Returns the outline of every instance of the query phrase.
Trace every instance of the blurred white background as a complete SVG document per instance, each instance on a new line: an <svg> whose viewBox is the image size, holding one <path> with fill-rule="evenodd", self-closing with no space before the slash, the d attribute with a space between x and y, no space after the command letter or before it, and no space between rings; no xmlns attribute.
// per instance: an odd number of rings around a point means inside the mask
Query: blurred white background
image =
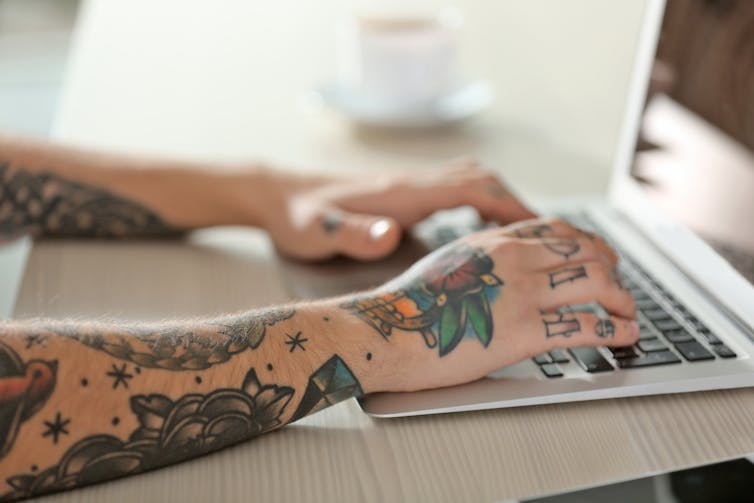
<svg viewBox="0 0 754 503"><path fill-rule="evenodd" d="M511 0L421 1L420 6L457 6L465 19L460 41L461 63L467 76L491 80L497 97L491 108L462 129L404 138L355 132L338 117L306 104L306 95L314 86L336 75L335 25L342 16L369 3L332 0L223 1L176 0L89 0L82 4L55 129L57 137L89 144L186 156L264 159L328 169L406 168L434 164L440 158L471 153L496 166L522 191L547 194L602 191L606 186L625 100L629 71L644 1L629 0ZM23 128L37 105L22 95L10 106L0 97L1 126ZM0 55L0 91L22 59L23 51L8 56L5 44ZM54 56L66 47L61 38L41 44ZM0 5L10 3L30 5L55 2L0 0ZM0 45L13 21L2 18ZM28 46L40 45L36 36Z"/></svg>

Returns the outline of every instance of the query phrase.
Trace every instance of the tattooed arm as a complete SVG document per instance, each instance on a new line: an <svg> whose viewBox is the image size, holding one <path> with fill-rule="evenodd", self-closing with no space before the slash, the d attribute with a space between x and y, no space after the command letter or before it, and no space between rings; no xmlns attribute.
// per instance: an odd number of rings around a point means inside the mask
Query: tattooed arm
<svg viewBox="0 0 754 503"><path fill-rule="evenodd" d="M373 174L351 178L306 176L270 170L259 165L191 163L133 157L93 152L21 138L0 135L0 239L25 232L45 236L81 236L116 237L169 235L185 230L218 225L251 225L266 229L281 252L302 259L321 259L340 253L364 260L380 258L392 252L398 244L402 230L407 229L436 210L467 204L476 207L484 218L506 223L534 216L492 175L471 162L458 161L445 168L401 174Z"/></svg>
<svg viewBox="0 0 754 503"><path fill-rule="evenodd" d="M553 348L609 344L615 346L635 343L638 336L633 299L614 279L615 255L601 240L557 221L535 221L467 236L432 253L402 275L374 291L337 299L203 320L129 326L36 320L0 324L0 478L6 485L4 498L13 499L69 488L136 473L197 456L261 434L346 399L377 391L404 391L452 385L477 379L496 369ZM570 312L565 306L597 301L611 314L606 317Z"/></svg>

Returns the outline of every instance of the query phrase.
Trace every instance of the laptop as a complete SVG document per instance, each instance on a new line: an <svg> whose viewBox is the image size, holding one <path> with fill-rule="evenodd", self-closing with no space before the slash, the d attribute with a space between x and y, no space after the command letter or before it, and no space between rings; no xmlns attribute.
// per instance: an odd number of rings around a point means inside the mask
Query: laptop
<svg viewBox="0 0 754 503"><path fill-rule="evenodd" d="M620 253L620 273L636 299L642 339L631 348L580 348L550 352L499 370L478 381L458 386L410 393L378 393L362 399L362 408L372 416L393 417L635 396L754 386L754 195L754 69L749 62L752 35L745 33L745 23L734 22L754 7L754 2L704 2L647 0L637 41L618 150L607 202L576 202L544 208L544 212L564 216L580 227L601 233ZM375 265L354 264L344 260L314 267L285 262L281 269L291 290L300 299L340 294L376 285L396 275L429 250L478 228L480 224L461 212L443 212L416 227L414 235L394 257Z"/></svg>

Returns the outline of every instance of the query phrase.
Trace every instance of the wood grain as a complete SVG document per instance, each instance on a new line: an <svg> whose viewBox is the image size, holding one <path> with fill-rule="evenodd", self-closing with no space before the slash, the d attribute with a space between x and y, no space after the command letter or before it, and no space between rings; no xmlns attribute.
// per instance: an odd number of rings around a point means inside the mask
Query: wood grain
<svg viewBox="0 0 754 503"><path fill-rule="evenodd" d="M735 457L754 452L754 390L736 390L613 400L376 421L363 414L354 400L340 404L267 436L184 464L129 478L50 497L47 501L73 502L194 501L434 501L491 501L548 493ZM249 230L223 229L203 232L183 242L113 244L109 243L57 241L39 242L31 254L15 313L20 316L100 316L103 312L119 318L151 319L171 316L208 314L226 309L237 309L289 300L276 269L270 266L271 246L264 236Z"/></svg>

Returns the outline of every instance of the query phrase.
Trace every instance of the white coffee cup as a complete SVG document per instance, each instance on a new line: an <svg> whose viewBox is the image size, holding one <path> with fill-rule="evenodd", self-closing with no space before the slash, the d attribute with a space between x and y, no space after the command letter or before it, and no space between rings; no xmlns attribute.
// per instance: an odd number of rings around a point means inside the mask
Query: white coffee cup
<svg viewBox="0 0 754 503"><path fill-rule="evenodd" d="M355 15L345 20L341 26L338 43L338 67L340 84L350 91L370 100L390 106L414 106L429 103L448 94L459 86L460 82L457 58L457 32L460 25L460 15L456 10L449 9L434 13L375 13Z"/></svg>

